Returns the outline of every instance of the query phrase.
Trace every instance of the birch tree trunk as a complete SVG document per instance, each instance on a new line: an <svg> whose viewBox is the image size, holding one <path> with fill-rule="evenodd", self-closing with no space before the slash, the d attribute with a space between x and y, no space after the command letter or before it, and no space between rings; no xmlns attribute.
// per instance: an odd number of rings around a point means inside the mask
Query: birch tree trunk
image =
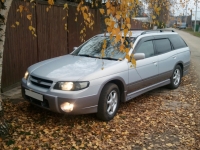
<svg viewBox="0 0 200 150"><path fill-rule="evenodd" d="M3 56L4 47L5 39L6 24L9 10L12 2L14 0L6 0L4 4L5 4L6 8L5 10L1 9L0 10L0 14L4 16L5 18L4 23L5 24L1 25L2 30L0 32L0 36L2 37L0 37L2 41L0 41L0 89L1 87L1 82L2 72ZM0 93L0 136L9 134L9 128L6 122L5 121L3 111L2 101L1 90Z"/></svg>
<svg viewBox="0 0 200 150"><path fill-rule="evenodd" d="M0 27L4 30L0 31L0 35L2 36L1 39L3 41L0 41L0 89L1 87L1 83L2 71L3 57L4 45L5 41L5 37L6 25L8 14L11 4L13 0L6 0L5 3L6 9L4 10L0 10L0 14L4 16L5 18L5 24ZM1 104L2 100L1 95L0 93L0 112L2 108Z"/></svg>

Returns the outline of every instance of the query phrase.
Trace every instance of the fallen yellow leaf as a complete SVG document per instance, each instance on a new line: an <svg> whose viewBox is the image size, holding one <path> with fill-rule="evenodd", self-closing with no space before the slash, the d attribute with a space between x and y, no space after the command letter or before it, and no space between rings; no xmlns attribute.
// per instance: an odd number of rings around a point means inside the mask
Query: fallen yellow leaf
<svg viewBox="0 0 200 150"><path fill-rule="evenodd" d="M65 3L63 9L63 10L67 8L68 10L68 5L69 4Z"/></svg>
<svg viewBox="0 0 200 150"><path fill-rule="evenodd" d="M49 139L47 138L43 138L42 141L45 142L49 141Z"/></svg>
<svg viewBox="0 0 200 150"><path fill-rule="evenodd" d="M33 27L31 26L29 26L29 30L31 31Z"/></svg>
<svg viewBox="0 0 200 150"><path fill-rule="evenodd" d="M19 22L18 21L14 22L17 24L15 25L19 25Z"/></svg>
<svg viewBox="0 0 200 150"><path fill-rule="evenodd" d="M27 19L30 20L31 20L32 16L30 13L28 16L27 14Z"/></svg>
<svg viewBox="0 0 200 150"><path fill-rule="evenodd" d="M106 12L105 11L104 9L99 9L99 10L102 15Z"/></svg>

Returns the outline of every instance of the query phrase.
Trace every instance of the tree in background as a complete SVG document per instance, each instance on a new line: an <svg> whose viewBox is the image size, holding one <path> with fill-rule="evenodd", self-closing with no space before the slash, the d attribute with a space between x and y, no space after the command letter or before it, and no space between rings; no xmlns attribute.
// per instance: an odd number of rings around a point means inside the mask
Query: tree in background
<svg viewBox="0 0 200 150"><path fill-rule="evenodd" d="M170 7L172 3L172 1L170 0L145 0L145 2L148 6L148 10L150 13L150 14L152 20L151 25L156 26L158 26L160 28L164 28L166 23L167 23L170 11Z"/></svg>

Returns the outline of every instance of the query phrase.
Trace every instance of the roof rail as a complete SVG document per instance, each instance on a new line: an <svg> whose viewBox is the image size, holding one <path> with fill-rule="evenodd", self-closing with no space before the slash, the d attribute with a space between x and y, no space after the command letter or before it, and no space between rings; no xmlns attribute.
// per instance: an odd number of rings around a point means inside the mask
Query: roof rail
<svg viewBox="0 0 200 150"><path fill-rule="evenodd" d="M160 29L158 30L147 30L141 33L141 35L146 34L149 32L166 32L164 31L172 32L176 32L174 30Z"/></svg>
<svg viewBox="0 0 200 150"><path fill-rule="evenodd" d="M160 29L160 32L166 31L171 32L176 32L174 30L162 29Z"/></svg>

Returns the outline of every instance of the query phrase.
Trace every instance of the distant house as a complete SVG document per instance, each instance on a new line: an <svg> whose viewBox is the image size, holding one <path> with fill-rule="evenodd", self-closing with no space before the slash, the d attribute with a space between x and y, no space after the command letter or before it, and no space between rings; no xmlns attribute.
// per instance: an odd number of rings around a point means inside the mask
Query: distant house
<svg viewBox="0 0 200 150"><path fill-rule="evenodd" d="M150 18L148 17L136 17L132 19L137 20L143 22L149 23L150 22Z"/></svg>
<svg viewBox="0 0 200 150"><path fill-rule="evenodd" d="M166 24L168 28L169 27L173 27L176 23L177 25L177 17L172 15L171 14Z"/></svg>
<svg viewBox="0 0 200 150"><path fill-rule="evenodd" d="M185 24L185 22L187 27L192 27L191 15L187 16L175 16L171 15L169 18L168 23L167 21L167 26L171 27L175 25L177 27L182 24Z"/></svg>
<svg viewBox="0 0 200 150"><path fill-rule="evenodd" d="M191 22L192 26L193 27L194 27L195 21L195 17L196 11L192 11L191 14L191 20L192 24ZM200 10L197 10L196 23L196 24L200 26Z"/></svg>
<svg viewBox="0 0 200 150"><path fill-rule="evenodd" d="M187 19L187 16L170 16L168 21L167 24L169 26L174 26L175 25L177 27L181 25L182 23L186 23Z"/></svg>
<svg viewBox="0 0 200 150"><path fill-rule="evenodd" d="M142 17L135 17L131 19L131 29L141 29L145 30L150 29L150 24L151 20L148 16L147 18L145 15Z"/></svg>

